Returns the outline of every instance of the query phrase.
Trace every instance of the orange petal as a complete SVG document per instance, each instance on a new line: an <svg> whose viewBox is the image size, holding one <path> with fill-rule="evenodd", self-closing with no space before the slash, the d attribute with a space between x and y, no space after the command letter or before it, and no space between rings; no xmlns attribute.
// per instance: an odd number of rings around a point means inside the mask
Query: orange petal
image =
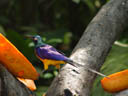
<svg viewBox="0 0 128 96"><path fill-rule="evenodd" d="M33 80L29 79L26 79L17 77L17 79L25 85L27 86L25 87L27 87L32 91L36 90L36 86Z"/></svg>
<svg viewBox="0 0 128 96"><path fill-rule="evenodd" d="M29 79L35 80L38 79L39 74L38 74L36 70L33 66L23 54L10 42L0 33L0 63L4 65L11 73L17 77L19 77Z"/></svg>
<svg viewBox="0 0 128 96"><path fill-rule="evenodd" d="M122 71L112 74L106 77L109 77L107 78L104 77L101 81L102 87L103 87L105 91L110 92L112 93L117 92L124 90L128 88L128 70L123 70L125 71Z"/></svg>

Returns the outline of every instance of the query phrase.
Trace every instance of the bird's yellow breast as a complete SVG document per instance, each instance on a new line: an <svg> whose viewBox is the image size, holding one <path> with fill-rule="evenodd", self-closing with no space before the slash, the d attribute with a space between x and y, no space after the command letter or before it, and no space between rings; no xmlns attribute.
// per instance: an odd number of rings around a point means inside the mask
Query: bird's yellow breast
<svg viewBox="0 0 128 96"><path fill-rule="evenodd" d="M44 65L44 69L47 70L49 65L53 65L54 66L58 69L60 69L60 64L65 64L67 62L62 61L52 60L46 59L41 60L43 61Z"/></svg>
<svg viewBox="0 0 128 96"><path fill-rule="evenodd" d="M44 70L47 70L49 65L57 66L56 67L58 70L60 68L60 64L65 64L67 63L63 61L53 60L47 59L43 59L38 56L37 56L44 64Z"/></svg>
<svg viewBox="0 0 128 96"><path fill-rule="evenodd" d="M52 60L46 59L44 59L42 60L44 64L52 65L65 64L65 62L63 61Z"/></svg>

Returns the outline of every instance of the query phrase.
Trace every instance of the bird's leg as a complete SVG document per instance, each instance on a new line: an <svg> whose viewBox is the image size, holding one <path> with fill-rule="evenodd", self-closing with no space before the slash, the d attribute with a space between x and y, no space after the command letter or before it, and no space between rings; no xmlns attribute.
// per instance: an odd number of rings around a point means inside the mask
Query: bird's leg
<svg viewBox="0 0 128 96"><path fill-rule="evenodd" d="M60 64L57 64L56 67L60 73Z"/></svg>
<svg viewBox="0 0 128 96"><path fill-rule="evenodd" d="M48 69L48 64L46 62L44 65L44 70L41 71L41 75L42 74Z"/></svg>
<svg viewBox="0 0 128 96"><path fill-rule="evenodd" d="M46 62L44 65L44 70L47 70L48 68L48 64Z"/></svg>
<svg viewBox="0 0 128 96"><path fill-rule="evenodd" d="M41 73L42 74L47 70L42 70Z"/></svg>
<svg viewBox="0 0 128 96"><path fill-rule="evenodd" d="M58 63L56 66L57 69L60 69L60 65Z"/></svg>

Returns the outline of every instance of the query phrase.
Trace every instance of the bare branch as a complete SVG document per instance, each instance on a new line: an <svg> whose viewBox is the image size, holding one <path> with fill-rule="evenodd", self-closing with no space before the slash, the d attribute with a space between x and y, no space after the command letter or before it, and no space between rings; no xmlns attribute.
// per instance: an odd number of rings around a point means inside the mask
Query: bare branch
<svg viewBox="0 0 128 96"><path fill-rule="evenodd" d="M71 57L71 59L85 66L85 67L89 67L96 70L99 70L103 63L113 43L117 38L122 31L123 31L127 24L128 20L128 0L110 0L110 2L109 2L104 6L102 8L99 12L90 23L84 33L79 42L75 48ZM93 83L96 77L96 74L94 74L85 70L85 69L81 67L78 69L76 69L68 64L62 68L59 75L55 78L50 87L46 95L47 96L68 96L72 95L81 96L88 96L90 95L90 91L92 87ZM66 94L70 94L71 95L66 95Z"/></svg>
<svg viewBox="0 0 128 96"><path fill-rule="evenodd" d="M26 86L24 85L13 76L11 76L13 75L9 73L5 67L3 67L0 63L0 96L34 96L36 95L32 93L34 92L31 92L28 88L24 87Z"/></svg>
<svg viewBox="0 0 128 96"><path fill-rule="evenodd" d="M123 90L125 91L122 91L118 93L114 94L114 96L128 96L128 90Z"/></svg>

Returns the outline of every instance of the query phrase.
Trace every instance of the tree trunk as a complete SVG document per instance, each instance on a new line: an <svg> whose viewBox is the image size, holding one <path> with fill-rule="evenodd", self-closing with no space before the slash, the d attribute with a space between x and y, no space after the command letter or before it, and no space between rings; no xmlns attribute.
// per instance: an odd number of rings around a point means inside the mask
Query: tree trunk
<svg viewBox="0 0 128 96"><path fill-rule="evenodd" d="M102 66L109 51L113 43L117 38L119 35L125 28L127 24L128 18L128 0L110 0L106 5L102 7L102 8L99 12L90 23L84 33L74 50L72 56L71 54L71 59L85 66L85 68L83 67L76 68L67 64L60 70L60 74L55 78L47 92L46 96L89 96L94 81L96 77L96 74L90 72L84 69L87 67L89 67L96 70L99 70L101 66Z"/></svg>
<svg viewBox="0 0 128 96"><path fill-rule="evenodd" d="M28 26L34 24L36 24L37 18L37 14L38 4L38 0L19 0L20 2L19 3L20 9L20 13L19 13L21 21L18 23L22 23L23 26Z"/></svg>
<svg viewBox="0 0 128 96"><path fill-rule="evenodd" d="M13 75L9 73L5 67L3 67L0 63L0 96L37 96L27 88L24 86L26 85L24 85L13 76L11 76Z"/></svg>

